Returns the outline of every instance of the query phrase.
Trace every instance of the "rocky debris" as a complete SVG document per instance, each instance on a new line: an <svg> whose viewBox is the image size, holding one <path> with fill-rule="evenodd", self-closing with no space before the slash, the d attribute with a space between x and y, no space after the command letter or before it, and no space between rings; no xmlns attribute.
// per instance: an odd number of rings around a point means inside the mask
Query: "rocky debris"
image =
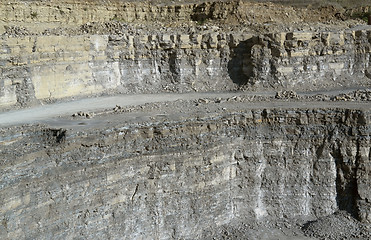
<svg viewBox="0 0 371 240"><path fill-rule="evenodd" d="M304 99L306 99L316 101L330 101L332 100L331 97L325 94L317 94L313 96L309 96Z"/></svg>
<svg viewBox="0 0 371 240"><path fill-rule="evenodd" d="M80 26L80 29L81 33L86 34L104 34L121 35L134 32L133 31L133 26L120 22L116 21L113 21L109 22L105 22L101 23L97 22L89 22Z"/></svg>
<svg viewBox="0 0 371 240"><path fill-rule="evenodd" d="M118 112L122 110L124 108L118 105L116 105L113 109L114 112Z"/></svg>
<svg viewBox="0 0 371 240"><path fill-rule="evenodd" d="M347 94L341 94L339 95L338 95L332 98L333 101L352 101L353 99L353 97L351 95Z"/></svg>
<svg viewBox="0 0 371 240"><path fill-rule="evenodd" d="M59 36L67 35L71 35L71 29L59 27L55 28L49 28L44 30L41 34L41 35L48 36L52 35Z"/></svg>
<svg viewBox="0 0 371 240"><path fill-rule="evenodd" d="M95 115L108 114L112 113L135 112L151 111L157 109L163 108L184 109L188 109L194 106L204 106L206 107L212 104L221 104L234 102L238 103L257 102L268 102L280 100L281 101L296 101L300 102L307 101L332 102L341 101L357 101L361 102L366 101L371 101L371 92L370 88L365 90L358 90L348 93L343 93L332 96L327 94L305 95L301 95L293 91L285 91L277 92L275 96L263 95L248 95L242 92L233 97L225 98L220 97L209 98L205 97L194 100L177 100L173 102L160 102L148 103L141 105L122 106L118 105L111 109L107 109L102 112L96 112Z"/></svg>
<svg viewBox="0 0 371 240"><path fill-rule="evenodd" d="M72 117L80 117L89 119L93 117L94 117L94 113L91 113L79 111L79 112L72 114Z"/></svg>
<svg viewBox="0 0 371 240"><path fill-rule="evenodd" d="M371 101L371 89L367 89L363 90L358 90L354 91L353 96L353 98L357 101Z"/></svg>
<svg viewBox="0 0 371 240"><path fill-rule="evenodd" d="M202 104L206 104L210 103L210 99L205 98L201 98L195 101L195 106L198 106Z"/></svg>
<svg viewBox="0 0 371 240"><path fill-rule="evenodd" d="M371 101L371 89L365 89L363 90L356 90L352 92L346 93L342 93L334 96L322 95L317 95L310 98L314 98L318 100L325 101L367 101Z"/></svg>
<svg viewBox="0 0 371 240"><path fill-rule="evenodd" d="M200 103L205 103L206 104L210 102L209 99L203 98L201 98L197 101Z"/></svg>
<svg viewBox="0 0 371 240"><path fill-rule="evenodd" d="M121 2L99 3L99 5L112 4L106 10L97 14L97 9L94 8L95 1L91 1L77 5L66 6L70 14L62 14L63 3L53 3L38 11L22 15L8 22L22 28L23 22L28 23L32 20L42 23L38 26L33 26L32 30L18 29L6 30L6 35L10 33L15 36L35 34L48 35L100 34L110 34L121 35L139 29L145 30L147 34L156 34L160 32L173 33L188 33L204 31L217 31L224 32L245 30L250 33L270 33L280 31L308 30L315 31L339 30L344 29L351 25L364 24L362 20L358 19L352 20L341 7L335 8L331 5L318 7L300 8L274 3L254 3L246 1L202 1L193 1L178 3L171 3L162 0L155 3L151 1L152 5L144 4L139 2L130 4ZM32 8L33 3L37 5L37 0L27 4L28 8ZM22 1L16 7L22 10ZM5 5L0 11L9 11ZM133 15L133 11L140 12ZM59 14L55 9L60 9ZM352 10L347 7L347 11ZM62 24L54 24L57 22Z"/></svg>
<svg viewBox="0 0 371 240"><path fill-rule="evenodd" d="M371 239L371 227L356 220L348 213L344 211L339 211L328 216L304 223L302 219L282 219L252 223L248 221L242 221L240 222L227 224L219 227L212 227L209 229L205 230L201 239L227 239L232 240L243 239L266 240L270 239L281 240L285 240L289 239L296 240L310 240L314 239L327 240L337 240L341 239L354 240L362 240Z"/></svg>
<svg viewBox="0 0 371 240"><path fill-rule="evenodd" d="M227 99L227 101L230 101L228 102L232 101L241 102L242 100L243 99L239 96L234 96L232 97Z"/></svg>
<svg viewBox="0 0 371 240"><path fill-rule="evenodd" d="M12 26L4 26L5 30L5 31L4 35L13 36L13 37L20 36L24 36L29 35L31 34L29 30L26 28L22 26L18 26L14 25Z"/></svg>
<svg viewBox="0 0 371 240"><path fill-rule="evenodd" d="M370 225L366 225L361 223L355 219L348 213L344 211L339 211L334 214L318 219L314 221L308 222L302 229L305 235L309 237L314 237L320 239L332 240L347 239L351 240L362 239L371 239L371 230Z"/></svg>
<svg viewBox="0 0 371 240"><path fill-rule="evenodd" d="M291 90L283 90L285 91L280 91L276 92L275 98L278 99L284 100L293 99L299 99L299 97L296 92L295 92Z"/></svg>
<svg viewBox="0 0 371 240"><path fill-rule="evenodd" d="M220 240L224 239L233 240L247 239L252 240L289 240L314 240L311 238L305 237L301 229L303 219L284 219L262 221L258 222L252 222L248 220L230 223L219 227L212 227L209 229L204 229L203 236L198 239L216 240Z"/></svg>
<svg viewBox="0 0 371 240"><path fill-rule="evenodd" d="M292 100L309 101L307 100L314 101L333 101L331 102L340 101L360 101L358 102L367 101L371 101L371 89L365 89L363 90L359 89L361 90L356 90L351 92L345 93L341 93L334 95L325 94L307 95L300 95L296 93L293 91L287 91L277 92L275 98L275 99L284 100ZM265 100L269 100L269 98L265 98Z"/></svg>

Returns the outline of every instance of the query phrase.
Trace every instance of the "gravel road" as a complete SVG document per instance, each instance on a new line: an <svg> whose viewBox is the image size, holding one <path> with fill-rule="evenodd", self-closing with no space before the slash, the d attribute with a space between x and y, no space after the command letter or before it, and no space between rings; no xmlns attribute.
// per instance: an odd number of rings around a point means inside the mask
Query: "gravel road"
<svg viewBox="0 0 371 240"><path fill-rule="evenodd" d="M315 102L303 101L292 100L286 101L279 101L274 99L276 92L226 92L224 93L195 93L173 94L148 94L126 95L90 98L72 101L56 103L33 107L26 109L16 110L0 113L0 127L4 127L16 125L37 123L71 115L78 112L92 112L103 111L108 109L112 109L117 105L122 107L129 106L139 106L147 103L164 102L173 102L179 100L193 100L205 98L230 98L235 96L254 97L259 96L261 101L248 103L245 108L325 108L330 107L334 108L343 107L351 108L370 109L371 105L368 101L364 102L347 102L341 101L329 102L319 101ZM348 93L354 89L336 90L325 92L304 92L296 94L303 97L314 96L320 94L325 94L331 96Z"/></svg>

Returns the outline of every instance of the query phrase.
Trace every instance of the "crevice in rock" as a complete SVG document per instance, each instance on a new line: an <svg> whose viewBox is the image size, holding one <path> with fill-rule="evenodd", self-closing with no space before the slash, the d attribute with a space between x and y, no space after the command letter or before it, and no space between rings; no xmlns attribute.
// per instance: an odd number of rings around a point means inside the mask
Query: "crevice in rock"
<svg viewBox="0 0 371 240"><path fill-rule="evenodd" d="M43 131L44 141L49 145L57 145L62 143L65 141L67 134L67 130L62 128L58 129L53 129L49 128L51 129L46 129Z"/></svg>
<svg viewBox="0 0 371 240"><path fill-rule="evenodd" d="M172 75L172 83L175 83L180 81L180 76L181 72L180 65L178 57L178 55L177 51L173 51L169 53L169 68Z"/></svg>
<svg viewBox="0 0 371 240"><path fill-rule="evenodd" d="M231 49L230 60L228 63L228 73L233 82L234 83L240 86L248 84L251 77L253 77L253 62L251 54L251 51L254 44L254 38L244 41L240 42L236 47Z"/></svg>
<svg viewBox="0 0 371 240"><path fill-rule="evenodd" d="M331 155L334 158L336 166L336 193L337 191L336 199L339 210L343 210L349 213L354 217L357 217L356 201L357 199L357 183L356 174L357 168L356 164L351 163L349 160L345 159L343 154L341 150L341 142L336 142L332 148Z"/></svg>
<svg viewBox="0 0 371 240"><path fill-rule="evenodd" d="M195 21L199 23L199 24L203 24L204 22L212 17L212 11L211 9L208 11L206 3L201 3L203 4L196 5L193 10L193 12L191 16L192 21Z"/></svg>

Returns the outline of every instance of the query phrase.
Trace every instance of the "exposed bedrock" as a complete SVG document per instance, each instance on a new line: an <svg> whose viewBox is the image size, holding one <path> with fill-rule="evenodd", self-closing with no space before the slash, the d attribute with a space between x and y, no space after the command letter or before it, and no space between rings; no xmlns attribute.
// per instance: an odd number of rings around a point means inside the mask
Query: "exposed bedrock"
<svg viewBox="0 0 371 240"><path fill-rule="evenodd" d="M371 86L371 26L362 25L361 20L347 19L354 13L366 13L368 9L336 8L331 5L318 8L296 8L264 2L231 1L209 2L188 0L177 2L171 1L66 0L60 1L0 0L0 111L80 98L104 95L133 94L129 99L110 99L96 98L91 109L88 101L75 102L73 113L69 104L27 109L11 116L22 116L30 125L17 125L7 116L0 130L0 239L204 239L207 235L216 236L218 232L240 223L260 224L282 220L282 224L319 219L318 223L302 225L307 236L319 236L329 228L317 232L323 222L348 218L365 228L347 234L352 237L370 236L371 212L371 112L369 107L370 91L345 92L351 88L363 89ZM162 101L168 96L161 93L218 92L229 91L228 99L202 94L180 98L173 95L169 102L155 103L152 95L138 95L142 93L160 93ZM234 90L249 91L245 96L229 96ZM51 114L38 118L40 112L54 108ZM142 104L137 102L137 97L146 99ZM237 231L249 229L246 225ZM340 211L337 218L330 218Z"/></svg>
<svg viewBox="0 0 371 240"><path fill-rule="evenodd" d="M204 32L199 34L115 35L85 35L69 36L67 41L67 36L28 36L18 37L4 36L0 38L1 57L0 62L0 105L4 108L15 104L24 105L44 101L102 93L142 93L234 90L243 87L254 89L275 89L314 90L334 87L357 86L370 86L369 74L370 50L370 28L364 27L360 29L351 29L339 32L288 32L256 36L251 34L241 33Z"/></svg>
<svg viewBox="0 0 371 240"><path fill-rule="evenodd" d="M100 94L210 91L271 89L315 90L332 88L370 86L370 27L365 25L355 26L361 22L343 19L344 14L333 7L314 9L300 9L269 3L254 3L242 1L229 1L196 3L192 1L171 4L160 1L106 1L94 0L83 2L74 0L41 2L37 1L1 1L0 8L0 109L9 109L16 105L22 107L43 102Z"/></svg>
<svg viewBox="0 0 371 240"><path fill-rule="evenodd" d="M29 127L3 129L8 137L2 137L0 144L2 155L0 187L0 231L2 239L46 239L50 238L119 239L187 239L199 238L205 229L242 219L256 220L282 218L307 217L317 218L331 214L338 210L345 210L364 222L371 223L370 200L371 187L370 154L371 113L366 111L336 109L300 110L270 110L266 109L200 116L194 119L125 124L106 127L100 130L88 129L82 130Z"/></svg>

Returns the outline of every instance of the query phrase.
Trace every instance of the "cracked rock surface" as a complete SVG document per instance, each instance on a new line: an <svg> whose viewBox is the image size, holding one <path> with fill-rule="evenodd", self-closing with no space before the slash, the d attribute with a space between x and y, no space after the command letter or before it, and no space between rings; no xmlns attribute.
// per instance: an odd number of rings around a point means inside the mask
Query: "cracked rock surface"
<svg viewBox="0 0 371 240"><path fill-rule="evenodd" d="M304 240L371 239L371 96L370 67L371 27L365 23L371 1L286 1L164 1L73 0L53 1L0 0L0 239L209 239Z"/></svg>

